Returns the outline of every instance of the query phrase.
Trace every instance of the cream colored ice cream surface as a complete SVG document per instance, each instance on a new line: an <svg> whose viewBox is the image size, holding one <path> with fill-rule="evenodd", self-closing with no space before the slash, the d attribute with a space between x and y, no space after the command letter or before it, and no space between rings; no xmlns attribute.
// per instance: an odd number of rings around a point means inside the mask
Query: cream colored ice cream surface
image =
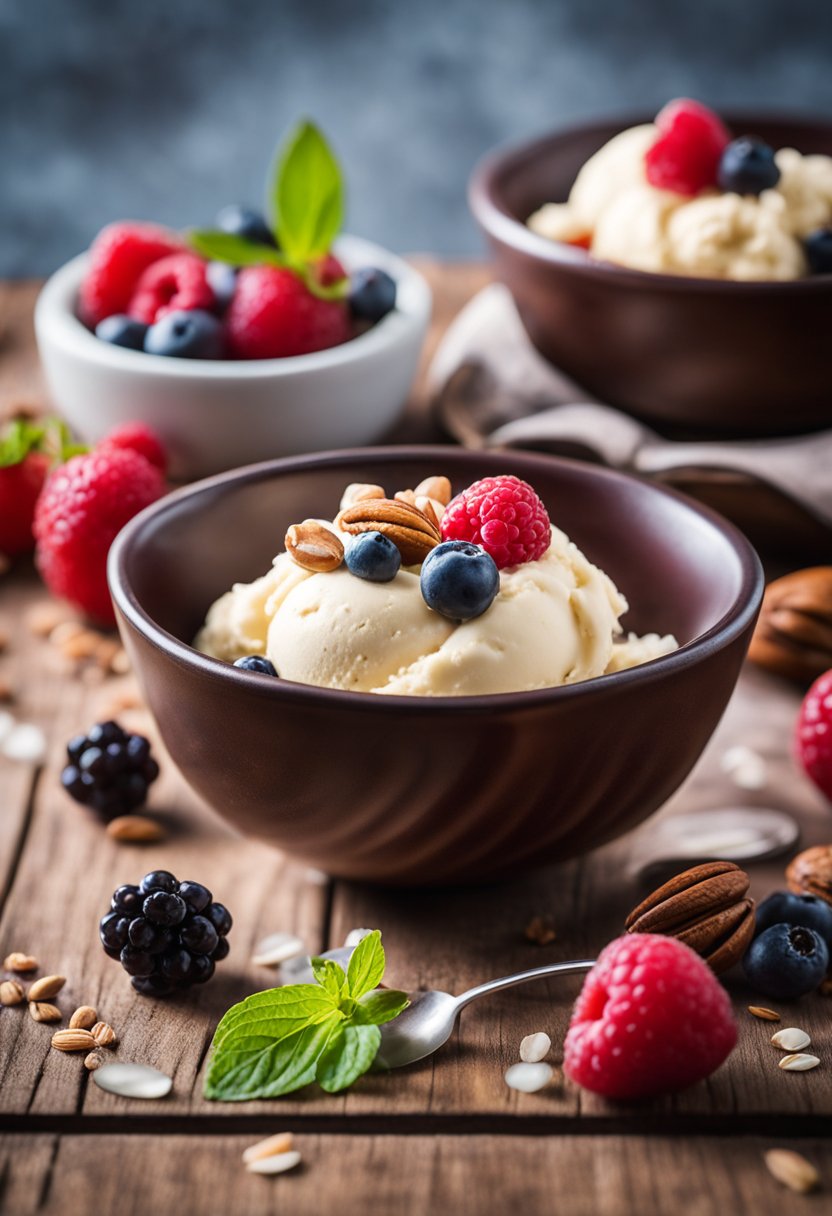
<svg viewBox="0 0 832 1216"><path fill-rule="evenodd" d="M778 151L775 158L781 175L778 185L757 197L709 191L693 198L654 188L645 178L644 157L656 136L656 128L651 124L631 128L614 137L587 161L578 174L566 204L546 204L527 220L530 228L551 240L570 242L589 237L591 254L598 259L646 271L740 281L798 280L808 272L802 241L809 233L832 224L832 158L820 155L805 155L787 147Z"/></svg>
<svg viewBox="0 0 832 1216"><path fill-rule="evenodd" d="M253 653L267 654L283 679L320 686L391 695L447 696L502 693L570 684L641 663L677 647L674 638L652 635L620 641L619 619L628 606L609 578L583 555L563 532L552 527L552 544L540 560L501 571L499 593L484 614L459 624L429 609L421 594L418 570L402 569L389 583L375 583L354 577L344 566L327 574L301 570L285 553L278 556L270 573L250 584L238 584L213 605L196 641L197 649L229 661Z"/></svg>

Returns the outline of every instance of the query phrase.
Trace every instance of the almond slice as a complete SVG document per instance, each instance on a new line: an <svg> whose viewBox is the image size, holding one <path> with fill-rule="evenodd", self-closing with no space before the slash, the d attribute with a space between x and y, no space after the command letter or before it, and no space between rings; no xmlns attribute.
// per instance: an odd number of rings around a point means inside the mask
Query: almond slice
<svg viewBox="0 0 832 1216"><path fill-rule="evenodd" d="M814 1055L799 1053L793 1053L785 1056L780 1059L778 1063L781 1069L787 1071L806 1071L816 1068L820 1063L820 1059Z"/></svg>
<svg viewBox="0 0 832 1216"><path fill-rule="evenodd" d="M299 524L292 525L286 532L285 545L286 551L296 564L313 572L329 572L339 567L344 559L344 545L339 537L316 520L308 519Z"/></svg>
<svg viewBox="0 0 832 1216"><path fill-rule="evenodd" d="M415 488L416 496L426 496L437 501L443 506L447 506L452 496L452 489L450 480L444 475L434 475L423 479Z"/></svg>
<svg viewBox="0 0 832 1216"><path fill-rule="evenodd" d="M289 1132L282 1132L262 1140L248 1147L242 1154L242 1159L246 1164L288 1152L293 1149L293 1134Z"/></svg>
<svg viewBox="0 0 832 1216"><path fill-rule="evenodd" d="M800 1052L811 1044L811 1037L800 1028L792 1027L780 1029L770 1038L773 1045L789 1052Z"/></svg>
<svg viewBox="0 0 832 1216"><path fill-rule="evenodd" d="M821 1180L817 1170L807 1159L797 1152L787 1149L770 1149L765 1154L765 1162L769 1171L775 1179L796 1193L807 1193L819 1189Z"/></svg>

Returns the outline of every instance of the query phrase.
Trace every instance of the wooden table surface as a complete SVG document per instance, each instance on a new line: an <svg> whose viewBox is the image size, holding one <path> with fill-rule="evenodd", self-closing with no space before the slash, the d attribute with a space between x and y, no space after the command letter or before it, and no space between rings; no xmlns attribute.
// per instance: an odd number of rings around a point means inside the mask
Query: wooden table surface
<svg viewBox="0 0 832 1216"><path fill-rule="evenodd" d="M552 981L507 992L468 1008L454 1037L438 1055L405 1071L363 1079L342 1097L308 1091L280 1101L216 1105L201 1097L206 1053L217 1020L230 1004L273 983L273 973L250 962L257 940L274 931L296 932L314 952L340 943L354 926L382 928L392 985L458 991L488 978L543 963L593 954L620 931L625 914L644 892L633 870L651 834L651 824L584 859L544 870L511 885L463 890L400 892L329 880L262 845L238 838L191 793L164 754L148 714L139 703L121 714L122 722L151 735L164 765L150 802L171 830L167 841L151 846L117 844L60 790L58 779L65 740L135 696L130 674L94 683L67 669L55 646L30 630L31 609L49 601L26 563L0 580L0 634L8 635L0 675L14 690L13 713L44 728L49 746L44 764L0 761L0 959L13 949L34 953L46 971L69 977L58 1002L66 1015L81 1002L94 1005L120 1036L114 1059L150 1063L173 1076L173 1092L165 1101L144 1103L110 1096L93 1084L79 1057L50 1050L51 1027L34 1023L23 1007L0 1009L0 1211L17 1216L54 1209L66 1216L144 1213L277 1213L462 1214L509 1212L647 1216L826 1211L832 1186L832 1064L831 1001L816 995L783 1010L783 1023L805 1027L823 1064L811 1073L784 1073L769 1042L771 1027L746 1013L752 995L737 976L727 978L739 1020L739 1045L714 1077L675 1097L642 1106L613 1106L565 1082L558 1066L553 1084L533 1096L513 1092L502 1080L524 1034L543 1029L551 1035L556 1065L579 980ZM95 929L114 887L159 866L206 883L233 911L232 952L209 985L168 1003L138 998L120 967L102 954ZM701 764L661 814L739 805L779 807L796 815L806 844L829 841L830 811L789 759L789 741L799 696L792 688L749 668ZM0 414L21 402L43 403L31 339L30 311L36 285L0 286ZM250 1176L239 1162L242 1149L260 1136L288 1128L295 1131L304 1166L277 1179ZM826 1193L804 1198L783 1189L764 1168L763 1152L771 1146L795 1146L820 1168ZM484 276L479 267L429 268L438 297L436 333ZM745 744L766 757L769 779L761 790L739 790L720 767L727 747ZM753 892L758 898L782 884L783 860L751 867ZM558 936L545 947L528 942L523 929L536 915L551 916ZM418 394L405 433L417 434L424 398Z"/></svg>

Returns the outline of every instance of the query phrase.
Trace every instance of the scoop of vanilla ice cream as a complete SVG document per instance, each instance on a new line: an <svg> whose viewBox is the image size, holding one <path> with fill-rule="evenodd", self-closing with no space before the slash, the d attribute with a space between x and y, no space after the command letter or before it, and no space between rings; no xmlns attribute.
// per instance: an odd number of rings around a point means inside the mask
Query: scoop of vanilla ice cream
<svg viewBox="0 0 832 1216"><path fill-rule="evenodd" d="M668 273L673 267L672 251L667 232L670 217L681 201L680 196L645 185L628 188L615 198L600 216L594 233L591 248L594 257L647 271Z"/></svg>
<svg viewBox="0 0 832 1216"><path fill-rule="evenodd" d="M679 647L674 635L661 635L652 633L641 636L630 632L626 639L615 642L612 649L612 655L606 669L607 674L629 669L670 653Z"/></svg>
<svg viewBox="0 0 832 1216"><path fill-rule="evenodd" d="M784 226L780 218L773 209L761 206L756 198L726 193L699 197L676 208L668 215L665 236L667 268L681 274L735 280L792 280L803 275L807 268L801 245Z"/></svg>
<svg viewBox="0 0 832 1216"><path fill-rule="evenodd" d="M782 176L775 188L763 192L759 199L761 207L773 211L782 225L794 236L801 238L832 223L832 158L822 155L802 155L794 149L784 148L776 152L775 159Z"/></svg>

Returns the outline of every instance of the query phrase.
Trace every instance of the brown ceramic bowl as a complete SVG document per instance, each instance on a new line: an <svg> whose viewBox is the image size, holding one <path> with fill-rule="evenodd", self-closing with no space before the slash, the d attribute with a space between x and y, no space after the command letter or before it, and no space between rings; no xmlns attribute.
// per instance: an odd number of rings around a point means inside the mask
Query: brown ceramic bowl
<svg viewBox="0 0 832 1216"><path fill-rule="evenodd" d="M650 118L640 117L565 129L541 139L492 153L474 170L469 189L470 204L493 252L496 274L510 289L531 340L544 356L604 402L620 407L670 435L756 437L805 432L832 426L832 396L829 391L829 330L832 319L832 274L788 283L728 282L643 272L593 260L584 250L545 239L525 227L527 217L546 201L564 201L581 165L616 133ZM832 122L778 119L746 114L727 117L730 130L757 134L777 148L792 146L805 153L832 154Z"/></svg>
<svg viewBox="0 0 832 1216"><path fill-rule="evenodd" d="M333 874L397 885L492 879L588 851L640 823L671 795L695 763L726 706L742 663L761 598L763 576L755 553L740 533L717 516L677 495L636 479L580 463L539 456L426 447L358 450L272 461L188 486L144 511L123 530L110 552L110 583L125 644L170 755L194 789L244 833L267 840ZM356 481L406 488L441 470L459 489L481 476L510 471L534 483L558 524L617 582L630 601L627 628L676 633L682 649L642 667L568 687L504 695L450 698L393 697L329 690L253 675L197 653L190 644L211 602L237 580L248 581L266 571L291 522L335 512L345 483Z"/></svg>

